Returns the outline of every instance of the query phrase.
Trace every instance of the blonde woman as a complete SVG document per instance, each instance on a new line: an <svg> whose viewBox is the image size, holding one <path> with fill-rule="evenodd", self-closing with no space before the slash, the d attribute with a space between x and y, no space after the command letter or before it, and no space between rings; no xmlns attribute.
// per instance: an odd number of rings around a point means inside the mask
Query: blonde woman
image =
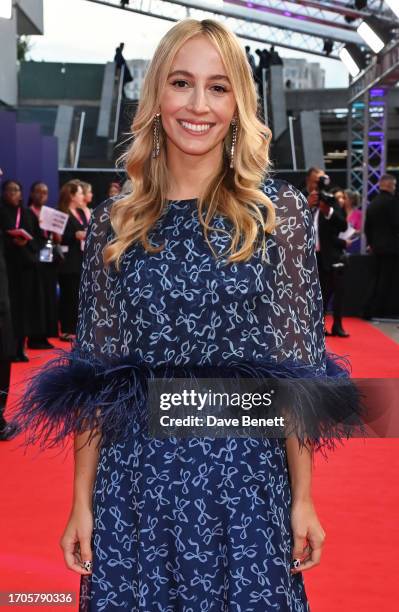
<svg viewBox="0 0 399 612"><path fill-rule="evenodd" d="M160 42L146 76L140 103L132 128L134 140L126 156L126 170L133 183L133 193L107 201L93 212L86 245L77 340L72 352L49 365L28 387L20 413L25 424L36 423L29 440L43 438L45 447L60 442L68 433L75 432L75 469L73 505L61 543L67 567L81 575L80 609L203 612L308 611L303 574L320 563L325 534L312 500L312 452L333 445L334 426L344 407L356 410L357 397L344 367L325 352L321 296L316 270L312 221L306 200L290 184L268 178L270 132L257 118L257 99L249 65L237 38L217 21L186 20L175 25ZM231 377L235 372L244 377L295 377L296 399L284 409L296 433L278 437L190 435L152 436L149 431L146 381L155 378L167 380L204 378ZM300 394L302 376L315 380L315 393ZM349 428L350 418L338 428L343 436Z"/></svg>

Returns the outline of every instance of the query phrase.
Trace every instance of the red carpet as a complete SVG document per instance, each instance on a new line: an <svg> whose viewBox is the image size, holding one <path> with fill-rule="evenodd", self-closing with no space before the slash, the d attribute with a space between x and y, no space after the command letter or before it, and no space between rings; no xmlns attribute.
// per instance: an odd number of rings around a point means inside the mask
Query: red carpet
<svg viewBox="0 0 399 612"><path fill-rule="evenodd" d="M397 439L351 440L329 456L329 461L317 457L314 473L314 498L319 517L327 535L321 565L304 574L312 612L395 612L398 608L395 568L397 564L399 489L397 485L399 469L399 443ZM40 454L31 449L24 455L15 442L1 442L0 457L2 470L0 513L2 527L2 541L0 553L0 591L35 592L59 592L74 591L77 598L79 577L65 568L59 542L69 514L72 490L73 463L71 453L67 456L51 452ZM345 339L328 338L328 345L331 351L347 355L353 364L353 377L399 377L399 346L370 324L356 319L345 319L345 327L352 337ZM13 381L21 380L32 366L47 358L49 352L30 351L31 364L13 365ZM77 606L56 606L61 610L74 610ZM54 609L49 606L32 607L39 610ZM27 610L21 606L12 606L18 610Z"/></svg>

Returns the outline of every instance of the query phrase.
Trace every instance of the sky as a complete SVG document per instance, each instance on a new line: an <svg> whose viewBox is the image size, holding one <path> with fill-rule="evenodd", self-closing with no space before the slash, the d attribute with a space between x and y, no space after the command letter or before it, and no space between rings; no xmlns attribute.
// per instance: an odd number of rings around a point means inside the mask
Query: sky
<svg viewBox="0 0 399 612"><path fill-rule="evenodd" d="M44 0L44 36L31 36L32 47L28 57L36 61L49 61L103 63L113 59L115 49L121 41L125 42L125 59L150 59L160 39L174 23L129 12L94 4L85 0ZM326 71L326 87L346 87L348 83L347 72L341 62L285 49L280 49L280 55L288 57L301 57L313 62L319 62ZM252 48L256 48L259 44L249 42Z"/></svg>

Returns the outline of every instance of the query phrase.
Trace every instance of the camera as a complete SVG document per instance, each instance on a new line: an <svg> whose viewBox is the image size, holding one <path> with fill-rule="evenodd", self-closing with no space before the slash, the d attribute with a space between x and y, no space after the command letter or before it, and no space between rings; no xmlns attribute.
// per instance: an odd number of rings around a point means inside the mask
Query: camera
<svg viewBox="0 0 399 612"><path fill-rule="evenodd" d="M330 184L330 177L327 175L321 175L318 180L318 184L317 188L319 196L318 201L318 205L322 201L329 206L334 206L336 201L334 195L328 191Z"/></svg>

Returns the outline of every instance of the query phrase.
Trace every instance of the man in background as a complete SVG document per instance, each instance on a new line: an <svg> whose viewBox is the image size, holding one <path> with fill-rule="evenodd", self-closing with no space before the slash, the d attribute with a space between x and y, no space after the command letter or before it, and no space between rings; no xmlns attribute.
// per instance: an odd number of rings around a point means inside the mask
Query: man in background
<svg viewBox="0 0 399 612"><path fill-rule="evenodd" d="M366 235L367 243L375 261L375 278L370 295L364 310L364 318L369 319L374 316L385 317L397 317L399 313L399 306L397 296L397 285L399 281L399 200L395 194L397 183L396 179L393 175L384 174L379 181L379 194L372 200L367 209L364 230Z"/></svg>

